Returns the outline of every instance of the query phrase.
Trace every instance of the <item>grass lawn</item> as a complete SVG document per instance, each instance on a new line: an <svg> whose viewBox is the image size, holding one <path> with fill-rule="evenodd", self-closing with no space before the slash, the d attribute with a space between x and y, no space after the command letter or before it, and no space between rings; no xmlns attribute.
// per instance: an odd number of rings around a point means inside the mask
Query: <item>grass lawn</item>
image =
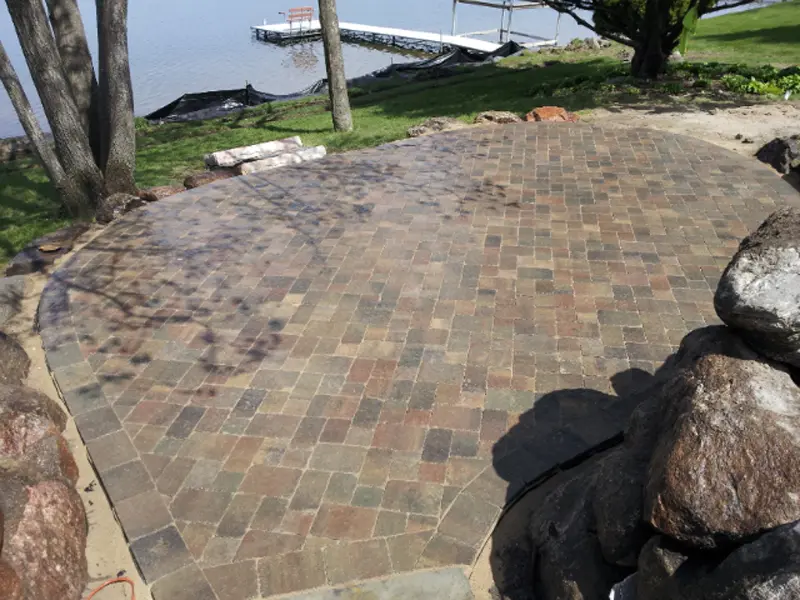
<svg viewBox="0 0 800 600"><path fill-rule="evenodd" d="M202 170L204 153L301 134L305 145L324 144L330 152L340 152L405 138L407 128L432 116L451 116L469 122L482 110L510 110L521 114L541 104L556 104L577 112L614 102L634 102L643 98L637 86L605 83L609 77L625 76L628 67L619 59L621 48L616 46L603 50L556 54L530 53L482 67L461 69L449 77L413 82L390 81L368 90L353 90L351 94L355 131L345 134L333 134L325 97L257 107L232 116L202 122L156 125L137 119L137 182L143 187L181 182L187 174ZM800 0L794 0L760 9L700 21L697 36L690 41L689 59L786 65L800 63ZM29 162L15 162L0 168L0 267L26 243L37 236L65 225L68 220L61 214L42 170ZM680 84L667 82L644 93L681 91Z"/></svg>
<svg viewBox="0 0 800 600"><path fill-rule="evenodd" d="M0 267L9 260L26 244L37 237L69 224L69 219L62 214L53 190L43 170L36 164L30 161L19 161L11 168L0 164Z"/></svg>
<svg viewBox="0 0 800 600"><path fill-rule="evenodd" d="M688 58L692 60L716 60L722 62L757 64L772 64L779 66L800 65L800 0L791 0L748 11L699 20L696 36L689 41Z"/></svg>

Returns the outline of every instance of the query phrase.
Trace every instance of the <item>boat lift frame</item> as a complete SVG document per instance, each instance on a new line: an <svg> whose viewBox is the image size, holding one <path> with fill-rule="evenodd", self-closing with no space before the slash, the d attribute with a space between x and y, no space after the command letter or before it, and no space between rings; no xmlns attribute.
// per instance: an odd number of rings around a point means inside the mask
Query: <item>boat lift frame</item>
<svg viewBox="0 0 800 600"><path fill-rule="evenodd" d="M543 2L535 0L453 0L452 19L452 28L451 35L461 37L499 33L499 43L503 44L509 41L510 35L527 38L534 41L522 44L523 46L532 47L557 45L560 23L561 13L558 13L554 38L548 39L528 33L512 30L512 20L514 12L518 10L527 10L547 7ZM457 34L457 9L459 4L467 4L497 9L501 10L501 20L500 27L496 29Z"/></svg>

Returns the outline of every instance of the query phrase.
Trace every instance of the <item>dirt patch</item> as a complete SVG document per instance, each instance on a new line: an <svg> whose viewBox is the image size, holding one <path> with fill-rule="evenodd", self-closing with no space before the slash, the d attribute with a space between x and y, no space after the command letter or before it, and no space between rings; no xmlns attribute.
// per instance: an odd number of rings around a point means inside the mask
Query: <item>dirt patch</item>
<svg viewBox="0 0 800 600"><path fill-rule="evenodd" d="M595 109L582 118L585 122L598 124L631 127L643 127L691 136L720 146L746 156L753 156L760 147L774 138L800 132L800 103L783 102L729 107L694 105L673 105L625 106Z"/></svg>

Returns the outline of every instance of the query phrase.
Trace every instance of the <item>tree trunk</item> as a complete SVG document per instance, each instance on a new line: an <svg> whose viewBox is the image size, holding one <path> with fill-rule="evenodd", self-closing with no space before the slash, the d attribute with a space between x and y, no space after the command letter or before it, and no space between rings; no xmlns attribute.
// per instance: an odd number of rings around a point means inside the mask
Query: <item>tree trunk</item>
<svg viewBox="0 0 800 600"><path fill-rule="evenodd" d="M50 143L45 137L40 127L26 94L20 83L17 75L4 49L2 42L0 42L0 77L26 134L55 188L67 207L70 213L79 213L83 193L65 173Z"/></svg>
<svg viewBox="0 0 800 600"><path fill-rule="evenodd" d="M81 192L80 197L64 199L76 216L85 217L91 216L104 191L103 176L93 159L89 143L61 66L61 61L41 0L5 0L23 52L53 135L57 155L66 175Z"/></svg>
<svg viewBox="0 0 800 600"><path fill-rule="evenodd" d="M319 19L321 25L327 72L329 92L332 110L333 125L336 131L351 131L353 127L347 87L339 26L335 0L319 0Z"/></svg>
<svg viewBox="0 0 800 600"><path fill-rule="evenodd" d="M664 73L667 66L670 53L664 54L660 40L656 38L650 38L641 45L635 47L631 65L632 74L637 77L649 79L655 79Z"/></svg>
<svg viewBox="0 0 800 600"><path fill-rule="evenodd" d="M634 56L631 64L632 74L637 77L648 78L656 78L665 72L669 58L676 45L677 40L670 40L669 24L671 0L647 0L644 16L634 50Z"/></svg>
<svg viewBox="0 0 800 600"><path fill-rule="evenodd" d="M97 105L97 82L85 30L76 0L46 0L49 16L65 75L69 84L75 104L81 119L82 124L89 138L95 160L99 160L99 139Z"/></svg>
<svg viewBox="0 0 800 600"><path fill-rule="evenodd" d="M105 134L102 145L102 153L104 160L101 164L105 177L108 193L137 193L134 177L135 163L135 128L133 114L133 99L129 63L127 32L127 0L97 0L99 53L99 87L102 130Z"/></svg>

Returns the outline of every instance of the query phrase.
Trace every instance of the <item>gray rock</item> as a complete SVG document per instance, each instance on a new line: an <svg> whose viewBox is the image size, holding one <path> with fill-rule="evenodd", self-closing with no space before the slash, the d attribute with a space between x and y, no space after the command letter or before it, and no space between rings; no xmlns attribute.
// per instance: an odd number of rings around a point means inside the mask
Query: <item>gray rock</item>
<svg viewBox="0 0 800 600"><path fill-rule="evenodd" d="M21 310L21 303L24 296L24 277L20 275L10 277L0 278L0 328L16 315Z"/></svg>
<svg viewBox="0 0 800 600"><path fill-rule="evenodd" d="M0 404L0 473L17 475L35 481L60 479L69 482L72 486L77 481L78 470L67 444L59 432L63 427L64 415L50 399L28 388L3 386L2 390L4 403Z"/></svg>
<svg viewBox="0 0 800 600"><path fill-rule="evenodd" d="M484 111L477 115L474 121L475 124L498 124L517 123L522 122L522 118L518 115L509 111Z"/></svg>
<svg viewBox="0 0 800 600"><path fill-rule="evenodd" d="M678 549L669 546L669 540L663 536L654 536L643 547L638 560L637 583L637 598L651 600L673 600L681 597L684 578L676 576L677 571L687 562L687 557Z"/></svg>
<svg viewBox="0 0 800 600"><path fill-rule="evenodd" d="M737 252L721 277L714 299L715 311L725 323L736 329L753 348L773 359L800 367L800 209L786 208L774 213L752 234L743 240Z"/></svg>
<svg viewBox="0 0 800 600"><path fill-rule="evenodd" d="M688 600L797 600L800 596L800 522L795 522L764 534L754 541L743 545L734 550L717 566L704 568L703 577L683 575L685 579L696 580L697 584L684 586L684 597Z"/></svg>
<svg viewBox="0 0 800 600"><path fill-rule="evenodd" d="M531 523L531 540L535 549L534 570L535 597L540 600L607 600L612 586L626 577L631 571L610 564L605 561L596 535L591 500L597 475L590 474L576 477L566 482L550 493Z"/></svg>
<svg viewBox="0 0 800 600"><path fill-rule="evenodd" d="M46 395L31 388L23 386L8 385L0 384L0 416L9 412L34 414L52 422L60 433L66 427L67 416L57 403Z"/></svg>
<svg viewBox="0 0 800 600"><path fill-rule="evenodd" d="M428 119L419 125L410 127L407 132L409 137L416 137L427 134L451 130L462 129L468 127L467 124L457 119L449 117L436 117Z"/></svg>
<svg viewBox="0 0 800 600"><path fill-rule="evenodd" d="M767 532L750 542L739 546L720 560L719 555L700 552L687 556L667 539L661 536L653 538L643 549L639 564L637 591L637 598L649 600L797 600L800 596L800 523L795 522Z"/></svg>
<svg viewBox="0 0 800 600"><path fill-rule="evenodd" d="M776 138L764 145L756 154L757 159L769 165L782 174L788 174L794 171L800 171L800 134L780 138Z"/></svg>
<svg viewBox="0 0 800 600"><path fill-rule="evenodd" d="M122 193L116 193L102 199L96 211L95 216L98 223L105 224L109 223L134 209L144 205L147 202L138 196Z"/></svg>
<svg viewBox="0 0 800 600"><path fill-rule="evenodd" d="M599 470L597 488L592 500L592 506L597 525L597 534L604 558L609 562L623 566L635 566L640 549L651 534L643 522L642 513L644 486L650 455L646 447L639 446L634 448L622 447L612 453Z"/></svg>
<svg viewBox="0 0 800 600"><path fill-rule="evenodd" d="M704 334L709 347L724 348L724 354L710 353L702 356L689 368L679 370L662 393L671 400L662 409L660 431L650 464L645 489L644 518L654 528L690 547L711 548L730 546L769 529L800 519L800 406L800 390L788 372L778 365L761 359L750 347L722 328L716 328L717 341L708 341L709 331Z"/></svg>
<svg viewBox="0 0 800 600"><path fill-rule="evenodd" d="M21 275L43 271L57 259L71 250L76 240L88 230L90 226L88 223L76 223L70 226L51 233L36 239L13 258L6 269L6 276ZM45 252L40 248L48 248Z"/></svg>
<svg viewBox="0 0 800 600"><path fill-rule="evenodd" d="M16 340L0 331L0 384L15 385L21 385L27 377L30 366L30 360L26 353Z"/></svg>

